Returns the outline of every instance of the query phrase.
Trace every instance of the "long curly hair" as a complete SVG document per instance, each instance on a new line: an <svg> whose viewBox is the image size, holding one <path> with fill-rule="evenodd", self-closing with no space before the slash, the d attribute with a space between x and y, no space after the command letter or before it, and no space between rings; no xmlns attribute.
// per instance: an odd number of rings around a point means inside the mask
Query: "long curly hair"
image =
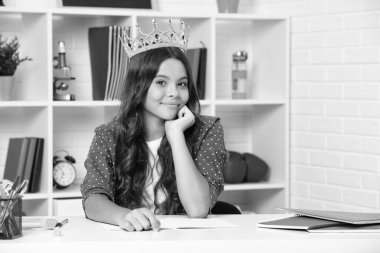
<svg viewBox="0 0 380 253"><path fill-rule="evenodd" d="M144 101L147 95L148 90L159 69L162 62L170 58L178 59L184 64L187 74L188 79L189 99L186 105L192 112L195 116L195 121L194 125L185 131L185 139L190 152L192 144L196 142L199 129L199 122L200 104L195 85L191 75L191 71L190 66L185 54L178 48L172 47L165 47L150 50L136 55L131 58L128 65L127 76L122 95L122 101L119 113L117 117L115 179L115 201L118 205L132 209L141 207L144 199L143 195L148 173L149 163L149 150L144 137L144 123L143 119ZM165 194L167 199L162 203L158 203L155 199L155 213L162 214L176 214L185 212L183 207L180 201L176 184L176 178L173 159L170 145L165 135L162 140L158 150L158 160L163 168L161 176L154 189L155 196L157 196L157 192L160 188Z"/></svg>

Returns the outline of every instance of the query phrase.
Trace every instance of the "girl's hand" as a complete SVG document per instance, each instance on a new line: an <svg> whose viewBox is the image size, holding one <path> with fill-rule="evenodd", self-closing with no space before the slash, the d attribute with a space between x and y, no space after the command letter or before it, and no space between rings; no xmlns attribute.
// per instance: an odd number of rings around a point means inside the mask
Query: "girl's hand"
<svg viewBox="0 0 380 253"><path fill-rule="evenodd" d="M152 229L155 231L159 231L160 227L160 222L150 210L146 208L139 208L132 210L127 214L123 214L121 218L119 220L118 225L122 228L130 232L136 231L140 231Z"/></svg>
<svg viewBox="0 0 380 253"><path fill-rule="evenodd" d="M193 125L195 121L195 117L193 113L189 110L189 108L185 105L179 110L177 119L171 120L165 122L165 131L169 142L175 138L178 133L182 134L184 131Z"/></svg>

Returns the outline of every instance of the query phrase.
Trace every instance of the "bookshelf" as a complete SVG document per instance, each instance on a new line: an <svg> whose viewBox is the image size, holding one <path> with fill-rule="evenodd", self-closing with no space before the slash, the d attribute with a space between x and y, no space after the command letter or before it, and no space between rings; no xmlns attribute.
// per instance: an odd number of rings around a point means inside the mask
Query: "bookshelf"
<svg viewBox="0 0 380 253"><path fill-rule="evenodd" d="M85 174L84 164L95 126L111 119L118 111L119 101L91 101L91 77L87 33L89 27L111 25L132 25L139 23L143 30L151 25L151 19L155 17L158 23L171 17L176 18L177 14L142 10L95 8L65 8L33 10L0 7L0 32L6 35L17 35L20 40L22 54L32 57L33 61L21 64L16 74L16 90L13 101L0 101L0 133L2 141L0 145L0 157L5 158L8 138L13 137L33 136L45 138L45 145L40 192L25 195L23 206L27 215L42 215L65 214L65 205L81 205L79 185ZM224 129L227 149L239 152L255 153L270 165L270 176L268 182L234 184L226 185L220 199L240 205L245 212L268 213L276 213L276 207L287 207L289 202L289 83L289 36L289 21L286 17L239 14L220 14L202 15L191 14L179 16L190 26L191 35L189 47L200 47L199 40L208 47L205 99L201 101L202 113L221 117ZM76 80L72 81L68 93L76 94L76 101L53 101L52 81L53 77L52 59L57 53L57 45L60 40L65 41L68 63ZM76 158L77 182L71 187L64 190L55 190L52 186L52 158L55 150L64 149ZM231 99L231 74L232 52L243 49L248 52L248 99L240 100Z"/></svg>

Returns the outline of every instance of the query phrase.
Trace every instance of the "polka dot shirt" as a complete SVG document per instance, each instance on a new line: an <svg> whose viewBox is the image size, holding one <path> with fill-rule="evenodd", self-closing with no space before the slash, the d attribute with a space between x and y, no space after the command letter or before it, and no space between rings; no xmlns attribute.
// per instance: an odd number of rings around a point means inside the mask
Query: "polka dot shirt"
<svg viewBox="0 0 380 253"><path fill-rule="evenodd" d="M108 196L110 200L114 201L115 188L114 168L115 170L115 161L116 139L115 140L116 125L114 121L103 124L95 129L95 134L92 141L87 158L84 164L87 171L86 175L81 185L81 191L83 198L83 202L93 194L104 194ZM199 136L196 142L192 147L192 155L195 164L200 172L207 180L209 185L211 201L210 202L210 211L216 202L218 197L224 188L224 181L222 171L228 160L228 153L225 148L224 139L224 132L219 118L210 116L201 116L201 127Z"/></svg>

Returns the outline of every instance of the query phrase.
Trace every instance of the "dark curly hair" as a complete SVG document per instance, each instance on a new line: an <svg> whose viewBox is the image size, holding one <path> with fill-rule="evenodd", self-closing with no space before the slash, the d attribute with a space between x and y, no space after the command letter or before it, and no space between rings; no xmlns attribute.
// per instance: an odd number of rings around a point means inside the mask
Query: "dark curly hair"
<svg viewBox="0 0 380 253"><path fill-rule="evenodd" d="M143 104L149 88L159 69L162 62L170 58L178 59L184 64L187 74L188 79L189 99L186 105L192 112L195 116L195 121L194 125L185 131L185 139L190 152L192 144L196 141L199 130L199 122L200 104L195 85L191 75L191 71L190 66L185 54L179 48L171 47L164 47L146 51L133 56L129 61L126 81L122 95L122 101L119 113L117 117L116 149L115 190L115 200L116 204L132 209L142 207L144 189L147 178L147 173L149 157L149 150L144 137ZM155 201L155 213L164 214L176 214L185 212L179 198L176 183L176 178L173 159L170 145L165 135L162 140L158 150L158 161L161 163L163 170L160 178L154 189L155 197L158 189L162 189L166 196L166 200L160 204Z"/></svg>

